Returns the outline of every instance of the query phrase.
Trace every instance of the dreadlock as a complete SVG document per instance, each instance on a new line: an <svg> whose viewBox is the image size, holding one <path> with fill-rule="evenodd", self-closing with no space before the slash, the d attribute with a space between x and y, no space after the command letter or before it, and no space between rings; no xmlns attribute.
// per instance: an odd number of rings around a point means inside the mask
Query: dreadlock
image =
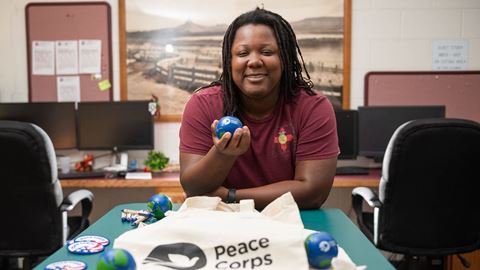
<svg viewBox="0 0 480 270"><path fill-rule="evenodd" d="M234 83L231 72L232 46L237 30L241 27L248 24L260 24L268 26L273 30L279 47L281 63L283 68L280 84L280 94L286 102L291 102L301 88L310 95L316 95L312 89L313 85L305 65L302 54L296 39L296 36L290 24L284 18L277 14L258 7L254 10L243 14L238 17L230 24L224 36L222 50L222 58L223 70L219 80L210 85L221 85L224 93L223 98L223 115L232 115L239 116L241 109L240 96L238 87ZM302 69L306 74L306 79L302 75ZM297 52L301 59L300 63Z"/></svg>

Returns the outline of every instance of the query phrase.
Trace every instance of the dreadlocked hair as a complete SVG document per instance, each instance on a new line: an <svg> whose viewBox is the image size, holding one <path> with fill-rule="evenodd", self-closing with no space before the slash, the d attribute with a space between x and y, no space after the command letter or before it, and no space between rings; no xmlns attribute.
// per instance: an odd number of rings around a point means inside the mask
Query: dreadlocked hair
<svg viewBox="0 0 480 270"><path fill-rule="evenodd" d="M231 70L232 46L237 30L241 27L248 24L258 24L265 25L271 28L275 35L277 43L279 47L280 57L283 68L280 84L280 96L287 102L291 102L302 88L308 95L316 95L312 89L313 85L310 76L306 68L304 60L294 32L290 24L284 18L277 14L257 7L255 10L242 14L233 21L228 28L224 36L222 48L222 60L223 70L219 80L211 83L211 85L221 85L224 93L223 98L223 115L232 115L239 116L241 109L240 96L238 87L234 83ZM304 69L306 78L301 75ZM301 62L299 60L298 55L300 56Z"/></svg>

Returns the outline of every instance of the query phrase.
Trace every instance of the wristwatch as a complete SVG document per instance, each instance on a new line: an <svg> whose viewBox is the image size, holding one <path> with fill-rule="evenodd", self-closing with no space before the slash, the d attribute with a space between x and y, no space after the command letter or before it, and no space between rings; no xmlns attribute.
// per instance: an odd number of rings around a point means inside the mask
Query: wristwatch
<svg viewBox="0 0 480 270"><path fill-rule="evenodd" d="M227 194L227 198L226 202L229 203L235 203L236 201L236 189L230 188L232 189L229 189Z"/></svg>

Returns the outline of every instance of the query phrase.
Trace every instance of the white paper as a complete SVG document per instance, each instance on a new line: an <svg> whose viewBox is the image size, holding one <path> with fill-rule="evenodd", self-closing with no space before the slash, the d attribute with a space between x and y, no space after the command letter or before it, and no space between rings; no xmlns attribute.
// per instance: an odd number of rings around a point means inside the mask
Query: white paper
<svg viewBox="0 0 480 270"><path fill-rule="evenodd" d="M80 77L78 76L58 76L57 79L57 96L58 102L79 102L80 100Z"/></svg>
<svg viewBox="0 0 480 270"><path fill-rule="evenodd" d="M465 40L434 40L432 46L433 44L432 53L433 51L432 60L433 58L432 65L433 70L465 70L467 67L467 61L468 57L467 53L468 49L468 42Z"/></svg>
<svg viewBox="0 0 480 270"><path fill-rule="evenodd" d="M32 41L32 75L55 75L54 62L54 41Z"/></svg>
<svg viewBox="0 0 480 270"><path fill-rule="evenodd" d="M79 40L79 73L86 73L90 74L95 73L101 73L101 40Z"/></svg>
<svg viewBox="0 0 480 270"><path fill-rule="evenodd" d="M58 75L78 74L78 40L61 40L55 42L56 60L56 70Z"/></svg>
<svg viewBox="0 0 480 270"><path fill-rule="evenodd" d="M125 179L152 179L152 175L151 172L127 172L125 176Z"/></svg>

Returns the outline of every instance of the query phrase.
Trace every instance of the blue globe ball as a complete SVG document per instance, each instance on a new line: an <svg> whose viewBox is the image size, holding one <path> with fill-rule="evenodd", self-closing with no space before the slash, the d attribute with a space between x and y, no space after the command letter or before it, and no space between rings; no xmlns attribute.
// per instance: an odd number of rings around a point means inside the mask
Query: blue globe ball
<svg viewBox="0 0 480 270"><path fill-rule="evenodd" d="M164 218L167 211L172 210L172 203L169 197L163 194L156 194L152 196L151 196L148 201L147 206L154 216L155 218L160 219Z"/></svg>
<svg viewBox="0 0 480 270"><path fill-rule="evenodd" d="M108 249L102 253L97 264L97 270L136 270L136 264L134 259L132 255L127 251L123 249Z"/></svg>
<svg viewBox="0 0 480 270"><path fill-rule="evenodd" d="M237 118L232 116L225 116L220 119L217 125L215 130L216 136L220 139L223 135L224 133L229 132L233 135L236 129L238 128L242 128L243 126L242 122Z"/></svg>
<svg viewBox="0 0 480 270"><path fill-rule="evenodd" d="M325 269L330 267L332 259L338 255L338 246L336 241L329 233L323 232L316 232L309 235L305 240L305 246L309 263L313 267L319 269Z"/></svg>

